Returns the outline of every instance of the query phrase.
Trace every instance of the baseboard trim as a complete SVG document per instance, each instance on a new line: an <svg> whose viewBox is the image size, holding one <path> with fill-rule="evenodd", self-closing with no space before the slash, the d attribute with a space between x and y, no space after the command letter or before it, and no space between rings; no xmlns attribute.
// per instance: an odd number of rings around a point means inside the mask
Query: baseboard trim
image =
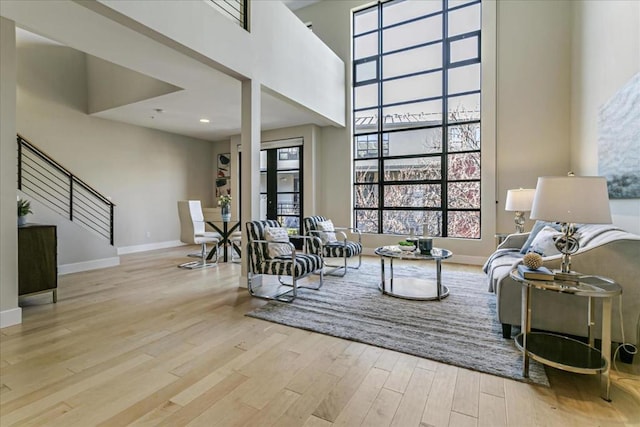
<svg viewBox="0 0 640 427"><path fill-rule="evenodd" d="M117 255L132 254L130 253L144 252L153 250L169 248L181 246L185 245L184 243L178 240L179 241L170 241L153 243L140 245L136 245L117 248Z"/></svg>
<svg viewBox="0 0 640 427"><path fill-rule="evenodd" d="M92 270L116 266L120 264L120 257L110 257L112 258L107 258L87 261L83 262L59 265L58 268L58 275L62 275L79 272Z"/></svg>
<svg viewBox="0 0 640 427"><path fill-rule="evenodd" d="M19 307L7 310L0 311L0 328L3 328L23 323L22 322L22 309Z"/></svg>

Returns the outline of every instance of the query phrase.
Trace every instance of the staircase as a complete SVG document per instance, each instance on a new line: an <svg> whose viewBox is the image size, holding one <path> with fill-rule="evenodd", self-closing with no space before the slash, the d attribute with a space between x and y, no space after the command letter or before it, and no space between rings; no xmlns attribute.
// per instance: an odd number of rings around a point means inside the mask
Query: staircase
<svg viewBox="0 0 640 427"><path fill-rule="evenodd" d="M109 241L114 246L114 204L104 196L63 167L48 155L18 134L17 138L18 152L18 166L17 189L35 198L58 214Z"/></svg>

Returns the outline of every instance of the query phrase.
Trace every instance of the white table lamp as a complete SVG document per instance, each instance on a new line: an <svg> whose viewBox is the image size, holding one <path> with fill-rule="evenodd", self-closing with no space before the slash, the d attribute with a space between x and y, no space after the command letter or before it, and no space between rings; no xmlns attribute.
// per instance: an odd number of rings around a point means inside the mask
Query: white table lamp
<svg viewBox="0 0 640 427"><path fill-rule="evenodd" d="M562 254L561 273L570 276L571 255L579 249L578 240L573 236L576 223L591 224L607 224L612 223L608 194L606 178L594 176L566 176L568 177L555 176L551 177L539 177L530 217L531 219L553 221L563 223L562 230L564 235L556 240L555 245Z"/></svg>
<svg viewBox="0 0 640 427"><path fill-rule="evenodd" d="M514 189L508 190L505 206L506 211L515 211L515 224L516 232L520 233L524 232L524 221L525 223L524 213L531 210L535 191L535 189Z"/></svg>

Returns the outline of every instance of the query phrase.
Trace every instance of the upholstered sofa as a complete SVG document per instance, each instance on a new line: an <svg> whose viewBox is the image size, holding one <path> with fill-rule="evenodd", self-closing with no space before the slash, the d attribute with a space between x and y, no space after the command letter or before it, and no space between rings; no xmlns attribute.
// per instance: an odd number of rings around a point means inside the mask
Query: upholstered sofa
<svg viewBox="0 0 640 427"><path fill-rule="evenodd" d="M607 277L619 283L623 289L622 298L622 314L624 329L624 342L638 345L640 329L640 236L626 232L612 225L578 225L580 248L571 258L571 270L582 273ZM522 262L522 258L529 249L546 250L549 254L542 253L544 265L551 269L559 269L562 255L550 248L554 243L543 241L551 236L549 225L538 221L530 233L510 234L499 246L495 253L490 256L483 268L487 276L489 291L497 293L497 316L503 327L503 336L508 339L511 335L511 325L520 326L522 286L509 277L510 271ZM586 337L587 333L588 298L548 291L534 289L532 296L532 327L536 329ZM612 342L623 343L620 325L620 300L616 297L613 302L612 317ZM601 302L596 301L596 338L600 338Z"/></svg>

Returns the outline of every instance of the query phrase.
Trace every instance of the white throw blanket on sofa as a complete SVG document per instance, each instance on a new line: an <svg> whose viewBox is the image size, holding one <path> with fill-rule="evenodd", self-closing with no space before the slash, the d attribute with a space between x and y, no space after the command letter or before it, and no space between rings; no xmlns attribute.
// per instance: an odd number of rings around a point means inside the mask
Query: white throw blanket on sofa
<svg viewBox="0 0 640 427"><path fill-rule="evenodd" d="M578 224L576 231L580 247L576 254L621 238L629 239L630 234L611 224ZM519 252L521 248L504 248L496 250L488 259L483 266L483 271L487 274L488 288L488 292L496 292L495 285L495 272L503 267L508 266L509 270L515 267L522 262L523 254ZM559 258L563 255L558 254L544 257L545 260ZM637 236L639 241L640 236Z"/></svg>

